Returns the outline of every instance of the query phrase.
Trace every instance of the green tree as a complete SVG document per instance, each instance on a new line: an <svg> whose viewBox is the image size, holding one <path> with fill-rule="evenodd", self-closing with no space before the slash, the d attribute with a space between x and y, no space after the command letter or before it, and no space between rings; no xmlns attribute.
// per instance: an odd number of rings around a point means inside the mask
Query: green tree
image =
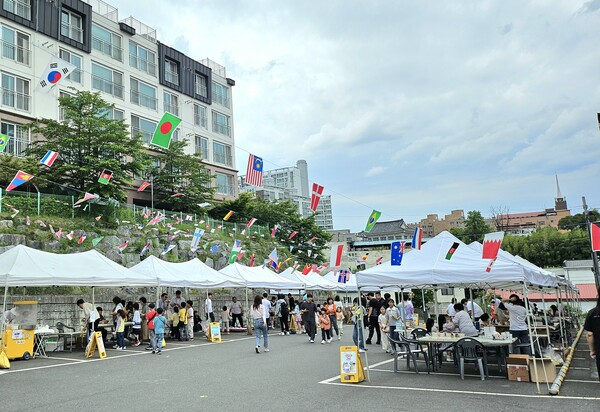
<svg viewBox="0 0 600 412"><path fill-rule="evenodd" d="M115 120L108 118L114 106L103 100L99 94L86 91L77 91L74 96L59 97L59 104L65 119L61 122L51 119L42 119L29 124L32 133L42 135L45 139L36 142L27 150L27 154L39 159L49 150L60 152L60 159L50 168L45 167L40 169L37 175L70 188L97 194L104 198L111 198L121 202L126 199L127 188L131 186L133 175L141 173L149 163L149 157L145 154L142 140L130 137L128 127L123 120ZM112 171L113 174L109 184L105 185L98 182L98 177L104 169Z"/></svg>
<svg viewBox="0 0 600 412"><path fill-rule="evenodd" d="M212 175L204 166L200 154L186 154L184 150L189 141L185 139L180 141L171 141L169 149L154 149L158 153L155 157L160 165L151 169L154 185L154 193L158 206L177 211L199 212L201 208L197 205L212 199L214 195L214 190L211 186Z"/></svg>
<svg viewBox="0 0 600 412"><path fill-rule="evenodd" d="M488 224L485 221L483 217L479 211L469 211L465 220L464 229L461 239L464 242L468 244L477 241L482 242L485 234L492 231Z"/></svg>
<svg viewBox="0 0 600 412"><path fill-rule="evenodd" d="M564 229L569 230L580 227L585 227L585 216L582 212L574 215L565 217L561 219L558 224L558 229ZM593 209L589 211L589 221L592 222L600 221L600 213L597 209Z"/></svg>

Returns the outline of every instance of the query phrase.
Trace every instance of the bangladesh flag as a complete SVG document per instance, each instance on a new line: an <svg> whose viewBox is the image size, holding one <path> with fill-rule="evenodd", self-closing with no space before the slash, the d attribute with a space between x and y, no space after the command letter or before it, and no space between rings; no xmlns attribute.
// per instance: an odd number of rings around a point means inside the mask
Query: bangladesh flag
<svg viewBox="0 0 600 412"><path fill-rule="evenodd" d="M370 232L381 215L381 212L374 210L373 210L369 218L366 226L364 231L366 232Z"/></svg>
<svg viewBox="0 0 600 412"><path fill-rule="evenodd" d="M163 116L161 120L158 124L154 132L151 144L162 147L168 149L172 135L172 134L181 122L181 119L167 112L163 114Z"/></svg>

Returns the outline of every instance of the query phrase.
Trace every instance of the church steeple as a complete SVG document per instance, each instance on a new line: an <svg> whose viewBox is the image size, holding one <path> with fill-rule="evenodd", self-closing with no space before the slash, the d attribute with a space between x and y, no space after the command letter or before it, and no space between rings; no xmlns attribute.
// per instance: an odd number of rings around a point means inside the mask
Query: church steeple
<svg viewBox="0 0 600 412"><path fill-rule="evenodd" d="M561 192L557 175L555 175L556 181L557 194L555 200L555 211L564 210L568 210L566 199L563 196Z"/></svg>

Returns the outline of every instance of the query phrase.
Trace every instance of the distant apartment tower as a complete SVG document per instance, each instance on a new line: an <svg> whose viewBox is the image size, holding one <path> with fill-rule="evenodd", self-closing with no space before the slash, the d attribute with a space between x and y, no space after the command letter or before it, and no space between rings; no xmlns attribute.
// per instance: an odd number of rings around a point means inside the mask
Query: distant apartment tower
<svg viewBox="0 0 600 412"><path fill-rule="evenodd" d="M245 183L245 176L239 176L239 192L252 192L257 196L271 201L284 200L289 200L297 206L300 213L305 217L309 216L313 212L310 210L311 194L309 190L308 168L306 160L298 160L295 166L263 171L263 187L256 187ZM317 207L317 213L315 216L315 221L317 225L325 229L333 229L333 219L331 195L323 195Z"/></svg>
<svg viewBox="0 0 600 412"><path fill-rule="evenodd" d="M71 89L99 91L102 98L116 106L107 116L113 119L123 119L129 124L132 136L140 135L152 155L152 148L149 144L156 126L165 111L182 118L182 123L173 135L174 140L188 139L187 153L201 153L205 165L215 177L213 183L218 199L234 199L237 193L234 146L232 91L235 81L226 77L225 68L207 59L198 61L156 40L156 30L131 17L119 21L118 9L99 0L3 0L0 9L0 18L2 46L0 53L0 72L3 96L0 101L0 132L11 137L5 152L20 157L32 140L31 133L23 125L39 118L64 120L64 115L59 107L57 97L73 94ZM76 66L76 70L65 80L48 93L37 92L36 85L53 56L58 56ZM127 202L145 203L150 199L148 193L131 190Z"/></svg>
<svg viewBox="0 0 600 412"><path fill-rule="evenodd" d="M440 220L437 214L430 214L415 225L420 227L423 231L423 238L430 238L435 236L444 231L448 231L452 228L464 228L464 210L452 210L450 214L446 215Z"/></svg>

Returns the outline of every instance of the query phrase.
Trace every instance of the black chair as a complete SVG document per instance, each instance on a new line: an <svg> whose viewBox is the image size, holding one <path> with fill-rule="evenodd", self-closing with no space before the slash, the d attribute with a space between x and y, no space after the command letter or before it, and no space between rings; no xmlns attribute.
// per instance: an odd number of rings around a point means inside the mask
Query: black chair
<svg viewBox="0 0 600 412"><path fill-rule="evenodd" d="M393 339L389 334L386 334L390 343L390 346L395 349L393 353L394 359L394 372L398 372L398 359L403 356L405 356L407 361L407 367L410 371L410 363L412 359L414 367L416 373L419 373L416 361L418 354L423 354L428 374L430 373L430 368L427 350L417 341L406 339L403 335L401 330L399 334L400 340ZM419 346L416 348L410 347L415 344Z"/></svg>
<svg viewBox="0 0 600 412"><path fill-rule="evenodd" d="M485 380L485 376L489 376L488 370L486 349L484 345L475 339L467 337L459 340L455 345L455 354L460 366L460 376L464 381L464 366L465 362L473 362L478 364L481 377L481 380Z"/></svg>
<svg viewBox="0 0 600 412"><path fill-rule="evenodd" d="M422 328L416 328L411 331L412 338L416 340L418 338L426 336L428 333L426 329Z"/></svg>
<svg viewBox="0 0 600 412"><path fill-rule="evenodd" d="M68 345L70 353L73 351L74 343L74 336L71 334L65 334L65 329L69 329L74 332L75 328L65 325L61 322L57 322L55 326L58 332L58 340L63 339L63 350L66 350Z"/></svg>

